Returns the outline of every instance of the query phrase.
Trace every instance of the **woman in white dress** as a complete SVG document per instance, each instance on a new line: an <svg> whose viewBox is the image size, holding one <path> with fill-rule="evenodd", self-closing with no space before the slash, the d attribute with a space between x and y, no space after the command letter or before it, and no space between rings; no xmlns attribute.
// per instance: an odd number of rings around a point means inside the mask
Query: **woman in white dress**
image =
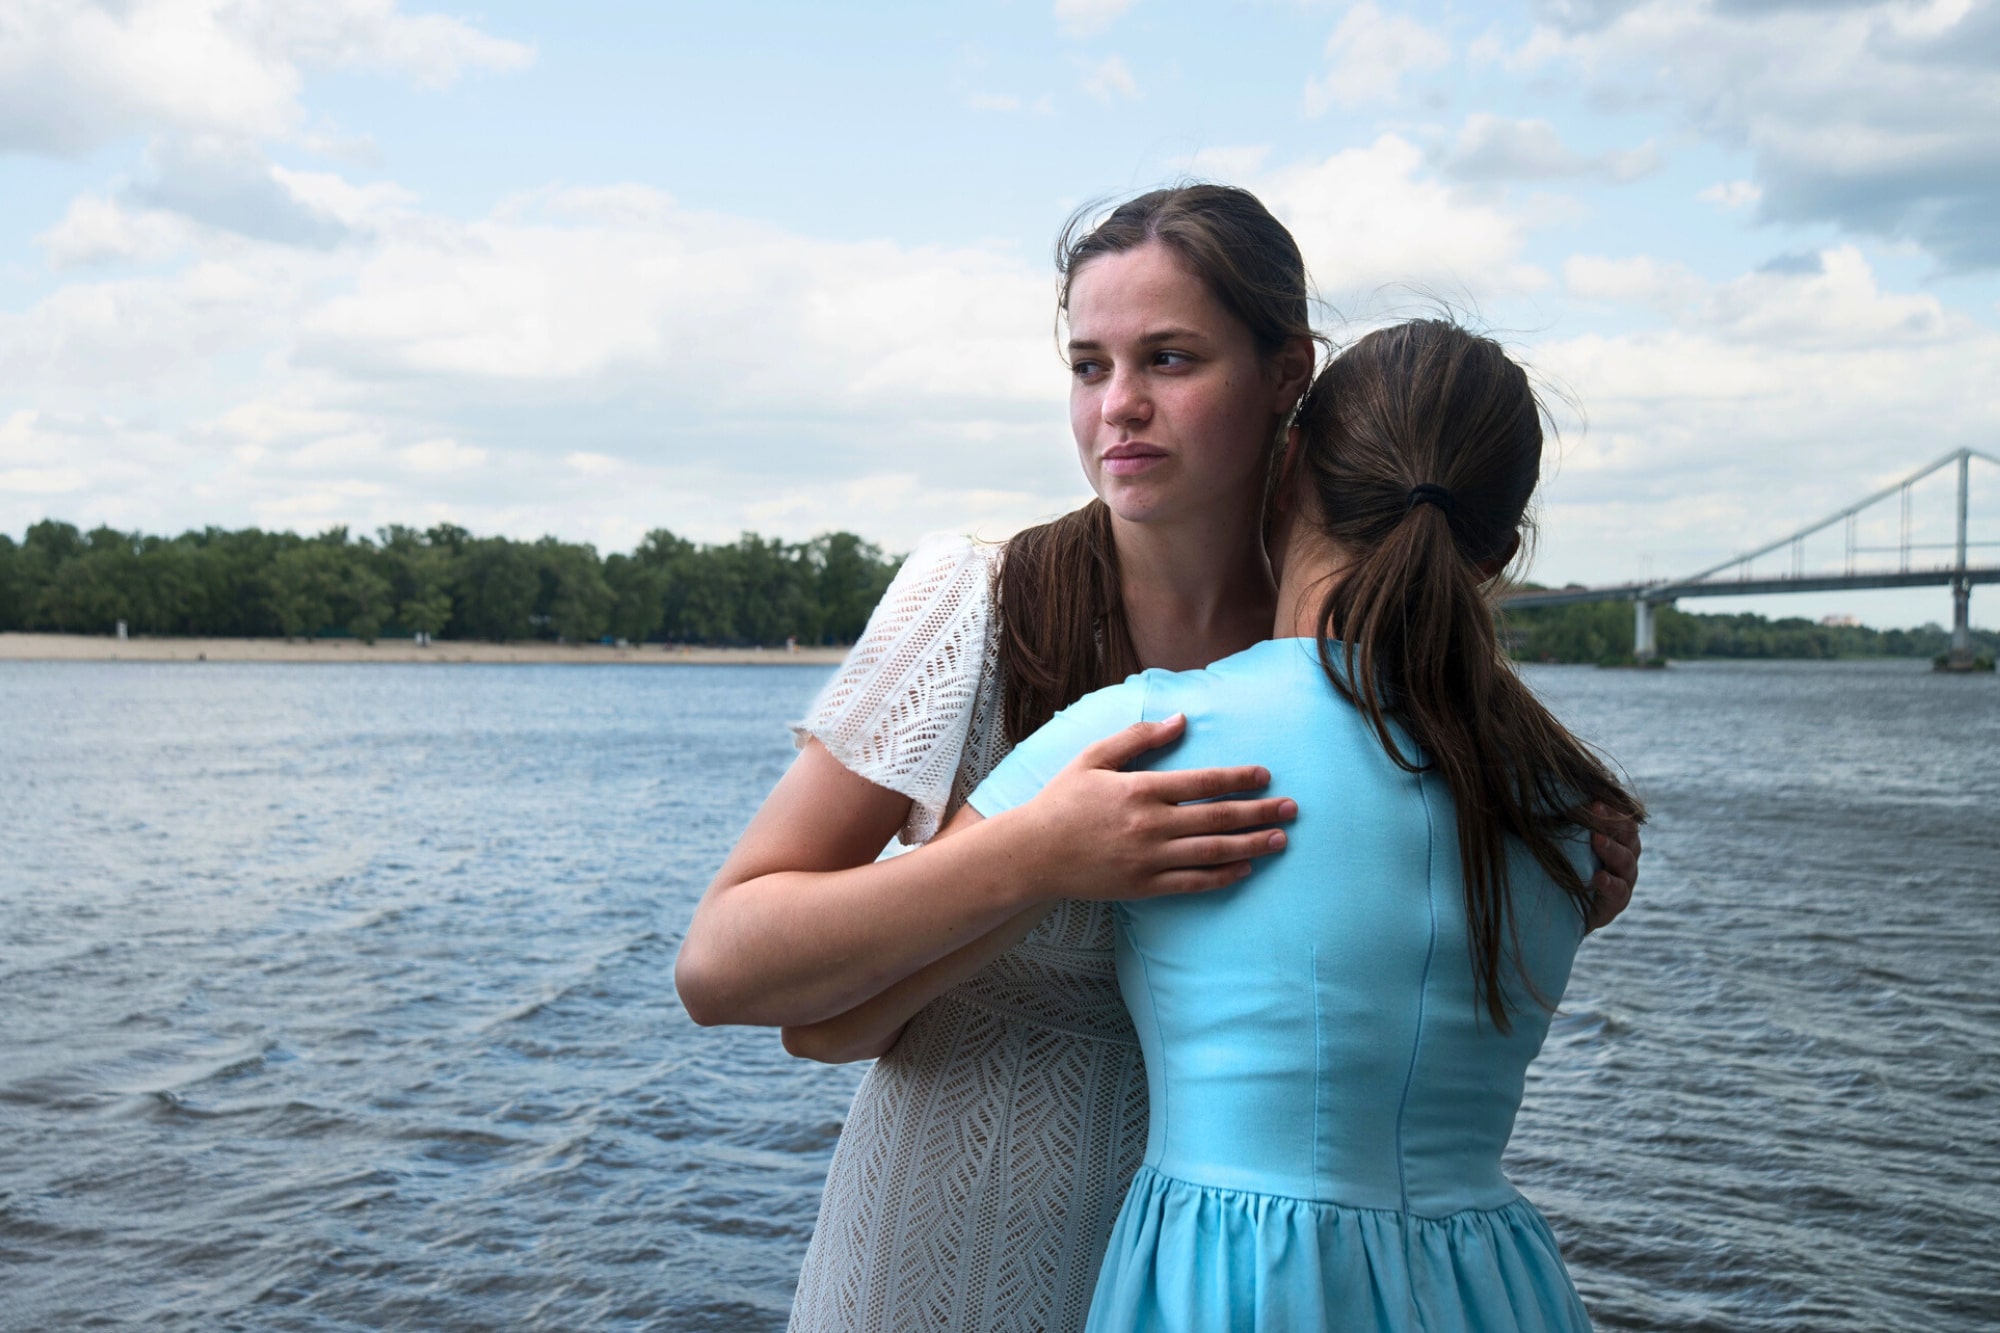
<svg viewBox="0 0 2000 1333"><path fill-rule="evenodd" d="M829 1061L873 1058L836 1150L791 1317L795 1333L1064 1332L1081 1328L1109 1230L1145 1146L1145 1075L1112 970L1109 901L1218 887L1246 874L1250 857L1282 852L1283 795L1183 804L1261 788L1268 777L1255 768L1123 774L1121 765L1178 733L1175 723L1142 724L1092 749L1024 808L1037 816L931 838L1009 747L1070 701L1145 667L1194 668L1233 654L1268 636L1276 596L1262 542L1265 486L1274 447L1314 368L1304 267L1290 234L1246 191L1194 185L1140 195L1088 230L1073 223L1058 249L1072 370L1072 429L1096 502L995 548L949 537L927 540L906 561L852 653L796 730L802 754L757 814L696 912L677 963L676 985L695 1022L779 1025L793 1053ZM1637 834L1603 847L1595 925L1623 910L1636 874ZM921 849L877 863L879 850L896 835Z"/></svg>

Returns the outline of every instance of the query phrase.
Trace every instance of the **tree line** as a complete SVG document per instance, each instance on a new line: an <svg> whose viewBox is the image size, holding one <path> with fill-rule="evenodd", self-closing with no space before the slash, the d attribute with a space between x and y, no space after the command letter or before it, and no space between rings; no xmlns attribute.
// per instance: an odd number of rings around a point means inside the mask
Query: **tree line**
<svg viewBox="0 0 2000 1333"><path fill-rule="evenodd" d="M168 538L101 527L88 531L51 519L29 527L20 543L0 533L0 630L109 634L121 620L137 635L234 637L405 636L421 633L444 639L667 642L701 644L848 643L858 637L900 561L851 533L835 532L795 544L747 533L730 544L697 544L663 529L650 532L635 551L602 556L589 544L476 536L454 525L382 528L373 539L337 527L316 536L211 527Z"/></svg>
<svg viewBox="0 0 2000 1333"><path fill-rule="evenodd" d="M1697 614L1670 607L1655 612L1656 650L1666 658L1717 658L1827 659L1861 657L1935 657L1949 647L1949 631L1934 623L1914 629L1879 630L1864 626L1827 625L1796 617L1772 620L1758 614ZM1631 659L1634 648L1634 614L1629 602L1597 602L1504 611L1502 620L1508 644L1517 660L1577 663L1619 662ZM1991 655L2000 650L2000 632L1974 630L1975 651Z"/></svg>
<svg viewBox="0 0 2000 1333"><path fill-rule="evenodd" d="M108 634L120 620L138 634L225 637L405 636L419 632L446 639L666 642L719 645L853 642L901 561L851 533L835 532L795 544L747 533L731 544L697 544L663 529L652 531L634 551L601 557L589 544L476 536L454 525L382 528L372 539L338 527L315 536L213 527L167 537L48 520L31 526L20 543L0 533L0 630ZM1948 647L1948 632L1934 624L1911 630L1822 625L1802 618L1696 614L1663 607L1654 623L1663 656L1756 658L1933 657ZM1504 612L1502 621L1510 648L1520 661L1587 662L1629 660L1633 646L1632 610L1627 603L1586 603ZM1978 652L2000 652L2000 633L1974 631Z"/></svg>

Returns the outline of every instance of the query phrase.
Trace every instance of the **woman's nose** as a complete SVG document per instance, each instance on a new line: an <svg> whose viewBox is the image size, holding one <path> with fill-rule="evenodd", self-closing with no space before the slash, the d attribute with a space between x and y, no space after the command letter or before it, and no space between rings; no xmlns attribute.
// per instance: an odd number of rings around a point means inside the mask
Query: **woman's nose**
<svg viewBox="0 0 2000 1333"><path fill-rule="evenodd" d="M1115 426L1145 421L1151 417L1151 401L1139 376L1121 369L1113 371L1103 399L1102 416L1106 423Z"/></svg>

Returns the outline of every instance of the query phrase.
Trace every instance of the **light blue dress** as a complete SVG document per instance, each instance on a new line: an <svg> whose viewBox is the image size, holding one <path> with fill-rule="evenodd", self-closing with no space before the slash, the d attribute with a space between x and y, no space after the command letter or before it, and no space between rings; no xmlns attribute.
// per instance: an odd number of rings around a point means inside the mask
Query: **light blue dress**
<svg viewBox="0 0 2000 1333"><path fill-rule="evenodd" d="M1549 1017L1509 970L1509 986L1522 997L1503 1036L1475 998L1452 799L1441 779L1396 768L1361 715L1328 685L1310 639L1270 640L1198 672L1149 671L1080 700L1015 749L970 797L987 817L1026 802L1085 746L1137 720L1188 714L1184 740L1151 757L1151 767L1180 768L1259 763L1300 807L1287 848L1230 889L1119 905L1116 972L1143 1049L1152 1101L1147 1153L1116 1222L1089 1316L1088 1330L1445 1330L1468 1333L1587 1330L1589 1323L1543 1217L1506 1180L1500 1160ZM1523 851L1510 865L1523 968L1548 1004L1560 999L1582 931L1580 913ZM1575 863L1588 874L1589 853L1579 839Z"/></svg>

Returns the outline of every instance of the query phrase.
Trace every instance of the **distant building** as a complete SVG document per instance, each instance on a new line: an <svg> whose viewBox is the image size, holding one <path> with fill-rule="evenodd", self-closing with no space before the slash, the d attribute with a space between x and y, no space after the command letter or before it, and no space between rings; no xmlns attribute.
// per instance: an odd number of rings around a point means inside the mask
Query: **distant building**
<svg viewBox="0 0 2000 1333"><path fill-rule="evenodd" d="M1860 621L1856 616L1849 614L1837 614L1822 617L1818 624L1824 627L1859 627Z"/></svg>

